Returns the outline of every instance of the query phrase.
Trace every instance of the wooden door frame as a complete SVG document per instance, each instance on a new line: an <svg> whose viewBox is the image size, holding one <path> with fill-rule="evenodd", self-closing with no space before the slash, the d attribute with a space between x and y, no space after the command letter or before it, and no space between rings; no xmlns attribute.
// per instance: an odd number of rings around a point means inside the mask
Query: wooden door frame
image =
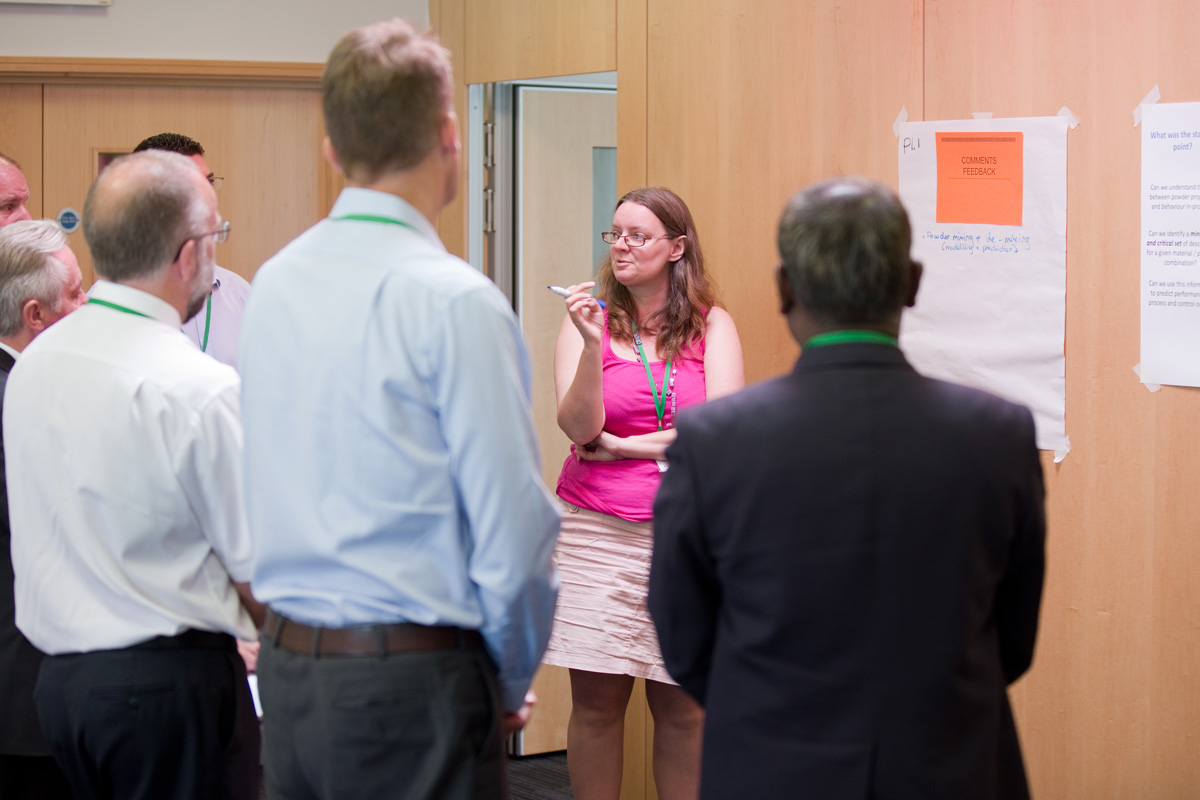
<svg viewBox="0 0 1200 800"><path fill-rule="evenodd" d="M318 91L324 63L149 59L0 57L0 84L19 85L145 86L150 87L177 86L193 88L292 89ZM321 158L319 194L323 210L330 208L344 184L342 177L331 165Z"/></svg>
<svg viewBox="0 0 1200 800"><path fill-rule="evenodd" d="M122 85L252 86L259 88L318 88L324 64L300 62L215 61L148 59L0 57L0 82L48 84L56 83Z"/></svg>

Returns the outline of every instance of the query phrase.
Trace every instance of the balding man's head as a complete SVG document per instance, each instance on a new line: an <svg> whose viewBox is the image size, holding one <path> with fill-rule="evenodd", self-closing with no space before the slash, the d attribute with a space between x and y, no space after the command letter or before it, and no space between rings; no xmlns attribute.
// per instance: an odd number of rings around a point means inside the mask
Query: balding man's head
<svg viewBox="0 0 1200 800"><path fill-rule="evenodd" d="M25 178L17 162L11 158L0 153L0 227L17 222L31 219L31 215L26 206L30 192Z"/></svg>
<svg viewBox="0 0 1200 800"><path fill-rule="evenodd" d="M786 207L778 228L778 244L781 260L796 301L816 322L826 325L883 323L898 320L902 308L911 301L919 273L910 259L911 232L907 215L895 193L880 184L862 179L840 178L815 185L795 194Z"/></svg>
<svg viewBox="0 0 1200 800"><path fill-rule="evenodd" d="M151 150L117 159L101 173L88 192L83 215L83 227L97 273L108 280L119 282L148 278L177 259L182 245L208 231L216 214L216 197L206 179L187 157L169 152Z"/></svg>

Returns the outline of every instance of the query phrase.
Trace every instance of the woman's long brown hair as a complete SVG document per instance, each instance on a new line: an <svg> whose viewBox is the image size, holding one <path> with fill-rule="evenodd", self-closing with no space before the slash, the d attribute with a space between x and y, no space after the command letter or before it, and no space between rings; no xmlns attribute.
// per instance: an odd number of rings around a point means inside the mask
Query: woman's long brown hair
<svg viewBox="0 0 1200 800"><path fill-rule="evenodd" d="M640 330L657 336L657 353L664 359L672 359L681 354L695 358L694 347L704 338L705 316L711 308L720 305L716 290L707 274L699 240L691 214L685 203L674 192L662 187L644 187L629 192L618 201L617 208L630 201L648 209L659 219L669 237L685 236L684 252L679 260L667 263L670 279L667 301L662 308L643 320L638 320ZM597 274L598 296L606 301L610 336L624 342L633 342L632 324L637 310L630 291L617 281L613 272L611 256L604 261Z"/></svg>

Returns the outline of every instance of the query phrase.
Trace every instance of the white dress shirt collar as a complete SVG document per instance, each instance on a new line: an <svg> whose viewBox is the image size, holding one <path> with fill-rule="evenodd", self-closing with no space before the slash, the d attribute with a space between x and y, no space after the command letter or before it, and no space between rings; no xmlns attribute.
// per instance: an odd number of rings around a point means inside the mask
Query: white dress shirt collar
<svg viewBox="0 0 1200 800"><path fill-rule="evenodd" d="M20 355L19 351L15 349L1 341L0 342L0 349L8 353L13 357L14 361L19 359Z"/></svg>
<svg viewBox="0 0 1200 800"><path fill-rule="evenodd" d="M369 189L349 187L341 192L330 213L329 219L334 221L352 215L366 215L396 220L414 229L445 253L445 248L436 230L427 218L408 202L393 194Z"/></svg>
<svg viewBox="0 0 1200 800"><path fill-rule="evenodd" d="M99 280L93 286L89 292L89 298L113 304L156 320L178 329L182 324L178 311L164 300L146 292L126 285Z"/></svg>

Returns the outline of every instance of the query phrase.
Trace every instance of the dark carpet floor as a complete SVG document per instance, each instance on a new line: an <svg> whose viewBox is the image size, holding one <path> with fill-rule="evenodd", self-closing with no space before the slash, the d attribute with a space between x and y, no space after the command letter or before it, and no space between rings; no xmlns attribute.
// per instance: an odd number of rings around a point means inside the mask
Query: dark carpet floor
<svg viewBox="0 0 1200 800"><path fill-rule="evenodd" d="M574 800L567 769L565 751L532 756L509 757L509 788L510 800Z"/></svg>

